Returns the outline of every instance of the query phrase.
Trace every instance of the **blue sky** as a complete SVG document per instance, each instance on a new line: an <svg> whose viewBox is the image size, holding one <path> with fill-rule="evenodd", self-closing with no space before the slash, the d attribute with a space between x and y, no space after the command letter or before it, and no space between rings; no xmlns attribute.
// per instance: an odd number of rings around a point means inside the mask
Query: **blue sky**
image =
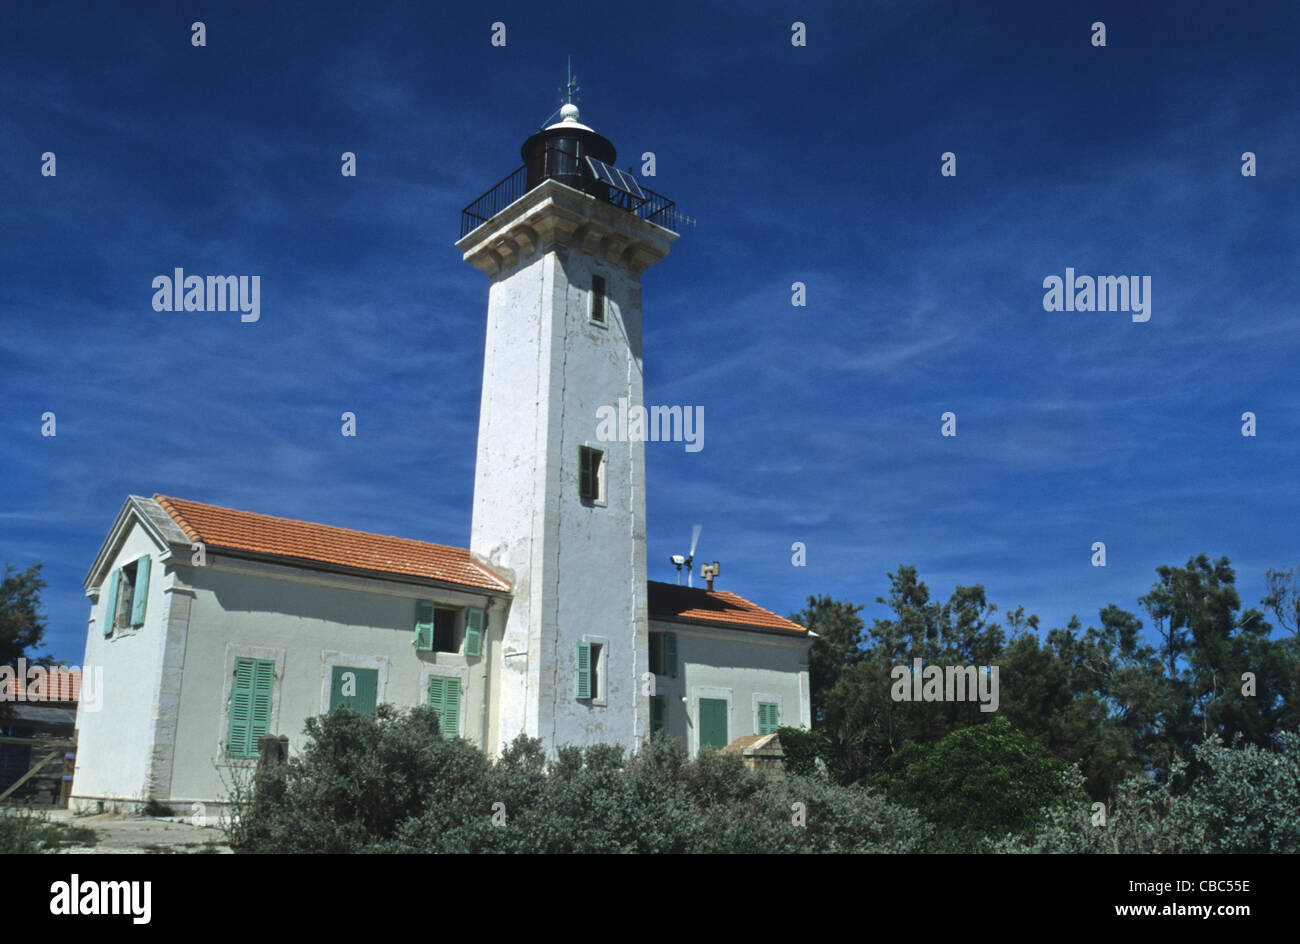
<svg viewBox="0 0 1300 944"><path fill-rule="evenodd" d="M1300 8L1293 3L905 3L841 6L815 3L497 4L21 4L7 11L0 60L0 561L45 565L49 653L79 662L88 608L80 583L127 494L158 492L256 511L463 546L468 543L487 283L455 250L460 210L517 165L519 143L556 109L568 54L573 56L583 118L617 145L623 167L654 150L659 174L649 183L698 221L644 278L646 399L705 407L705 449L648 443L650 577L673 580L668 558L703 524L699 559L722 561L720 585L786 614L815 592L867 603L887 590L886 572L911 563L941 599L957 584L981 583L1004 610L1022 604L1049 628L1115 603L1135 612L1158 567L1203 552L1232 558L1245 604L1260 600L1265 569L1299 565L1300 321L1297 311ZM233 314L153 312L151 279L180 265L192 274L260 274L262 320L245 325ZM1123 312L1044 312L1042 280L1071 266L1081 274L1151 276L1152 320L1137 325ZM342 411L357 413L359 437L339 436ZM357 153L358 177L339 175L342 151ZM206 22L207 48L190 46L191 21ZM791 307L791 282L807 283L808 307ZM939 176L942 152L957 154L957 177ZM957 437L940 437L942 412L957 414ZM1092 542L1106 542L1108 566L1090 566ZM806 22L807 47L790 45L792 21ZM1240 156L1255 151L1259 176L1242 177ZM1093 21L1107 23L1107 47L1090 45ZM56 153L58 177L40 176L43 152ZM1258 415L1258 437L1239 434L1246 410ZM43 412L57 414L57 437L40 436ZM506 47L490 45L492 22L506 22ZM793 542L807 544L807 567L791 566Z"/></svg>

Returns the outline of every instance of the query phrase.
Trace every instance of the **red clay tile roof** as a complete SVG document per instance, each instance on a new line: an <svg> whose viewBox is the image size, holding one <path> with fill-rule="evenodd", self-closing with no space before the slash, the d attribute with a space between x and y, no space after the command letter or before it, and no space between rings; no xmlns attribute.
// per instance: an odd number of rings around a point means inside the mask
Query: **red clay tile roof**
<svg viewBox="0 0 1300 944"><path fill-rule="evenodd" d="M479 563L467 549L248 512L154 494L154 498L191 539L213 547L343 566L374 572L428 578L486 590L510 591L510 584Z"/></svg>
<svg viewBox="0 0 1300 944"><path fill-rule="evenodd" d="M738 628L757 628L806 634L805 628L730 592L681 586L654 581L648 581L648 605L650 619L705 623Z"/></svg>

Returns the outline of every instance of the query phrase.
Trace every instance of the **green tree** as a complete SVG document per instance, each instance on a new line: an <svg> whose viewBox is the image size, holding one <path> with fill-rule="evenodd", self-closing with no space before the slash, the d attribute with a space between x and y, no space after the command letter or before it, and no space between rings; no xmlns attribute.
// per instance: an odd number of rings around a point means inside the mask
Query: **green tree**
<svg viewBox="0 0 1300 944"><path fill-rule="evenodd" d="M933 745L911 744L894 758L888 769L872 779L895 804L916 809L924 819L938 827L940 851L973 851L984 839L1026 834L1038 826L1044 809L1056 808L1078 798L1062 777L1067 767L1049 756L1044 748L1013 728L1006 719L1000 717L990 722L955 731Z"/></svg>
<svg viewBox="0 0 1300 944"><path fill-rule="evenodd" d="M41 594L47 585L40 575L42 565L35 564L20 572L6 563L3 578L0 582L0 664L14 665L19 658L28 657L42 642L46 628L45 615L41 610Z"/></svg>
<svg viewBox="0 0 1300 944"><path fill-rule="evenodd" d="M1140 601L1153 619L1160 640L1159 657L1170 687L1160 732L1170 747L1185 756L1214 732L1229 743L1239 734L1252 744L1270 744L1276 735L1287 692L1287 652L1271 640L1271 627L1255 607L1241 613L1234 572L1226 556L1213 561L1203 553L1180 567L1157 567L1159 579ZM1243 693L1243 675L1248 672L1256 677L1256 693Z"/></svg>

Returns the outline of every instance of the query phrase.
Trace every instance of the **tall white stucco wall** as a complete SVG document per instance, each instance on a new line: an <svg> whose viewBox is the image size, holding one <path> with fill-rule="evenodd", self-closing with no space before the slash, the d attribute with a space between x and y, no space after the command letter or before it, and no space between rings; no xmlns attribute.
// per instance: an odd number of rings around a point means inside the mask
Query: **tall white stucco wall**
<svg viewBox="0 0 1300 944"><path fill-rule="evenodd" d="M71 795L73 808L96 808L99 801L134 800L146 800L150 794L153 751L156 731L165 617L164 597L165 573L158 557L160 548L138 523L130 525L93 598L82 669L95 674L102 670L103 687L98 710L84 697L78 707L77 724L78 742ZM114 570L147 554L152 558L144 624L140 628L118 631L107 639L102 634L106 616L108 578Z"/></svg>
<svg viewBox="0 0 1300 944"><path fill-rule="evenodd" d="M646 658L644 444L598 440L597 408L642 404L640 282L631 272L572 248L557 245L495 275L490 285L471 550L514 573L514 602L499 659L500 672L494 684L494 752L521 733L542 738L550 751L561 744L619 743L632 748L645 724L645 705L638 680ZM575 642L586 640L604 645L605 690L603 699L576 700L573 687ZM605 502L588 506L579 497L579 447L585 445L605 451ZM592 275L604 276L608 301L605 326L592 323L588 315Z"/></svg>

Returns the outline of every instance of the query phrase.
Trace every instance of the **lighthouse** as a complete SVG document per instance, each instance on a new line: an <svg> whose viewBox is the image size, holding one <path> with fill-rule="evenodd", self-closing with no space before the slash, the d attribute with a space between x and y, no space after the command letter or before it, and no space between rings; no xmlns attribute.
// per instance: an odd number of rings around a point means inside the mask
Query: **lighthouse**
<svg viewBox="0 0 1300 944"><path fill-rule="evenodd" d="M572 100L560 109L559 120L528 137L520 149L524 164L464 210L458 250L488 277L486 336L470 545L473 555L508 574L514 589L510 601L489 609L485 652L491 689L485 702L488 751L496 754L520 733L541 739L551 754L558 745L619 744L634 750L648 734L653 679L648 668L645 451L642 441L607 441L597 437L598 410L643 405L642 275L665 256L676 237L674 205L617 167L614 144L582 121Z"/></svg>

